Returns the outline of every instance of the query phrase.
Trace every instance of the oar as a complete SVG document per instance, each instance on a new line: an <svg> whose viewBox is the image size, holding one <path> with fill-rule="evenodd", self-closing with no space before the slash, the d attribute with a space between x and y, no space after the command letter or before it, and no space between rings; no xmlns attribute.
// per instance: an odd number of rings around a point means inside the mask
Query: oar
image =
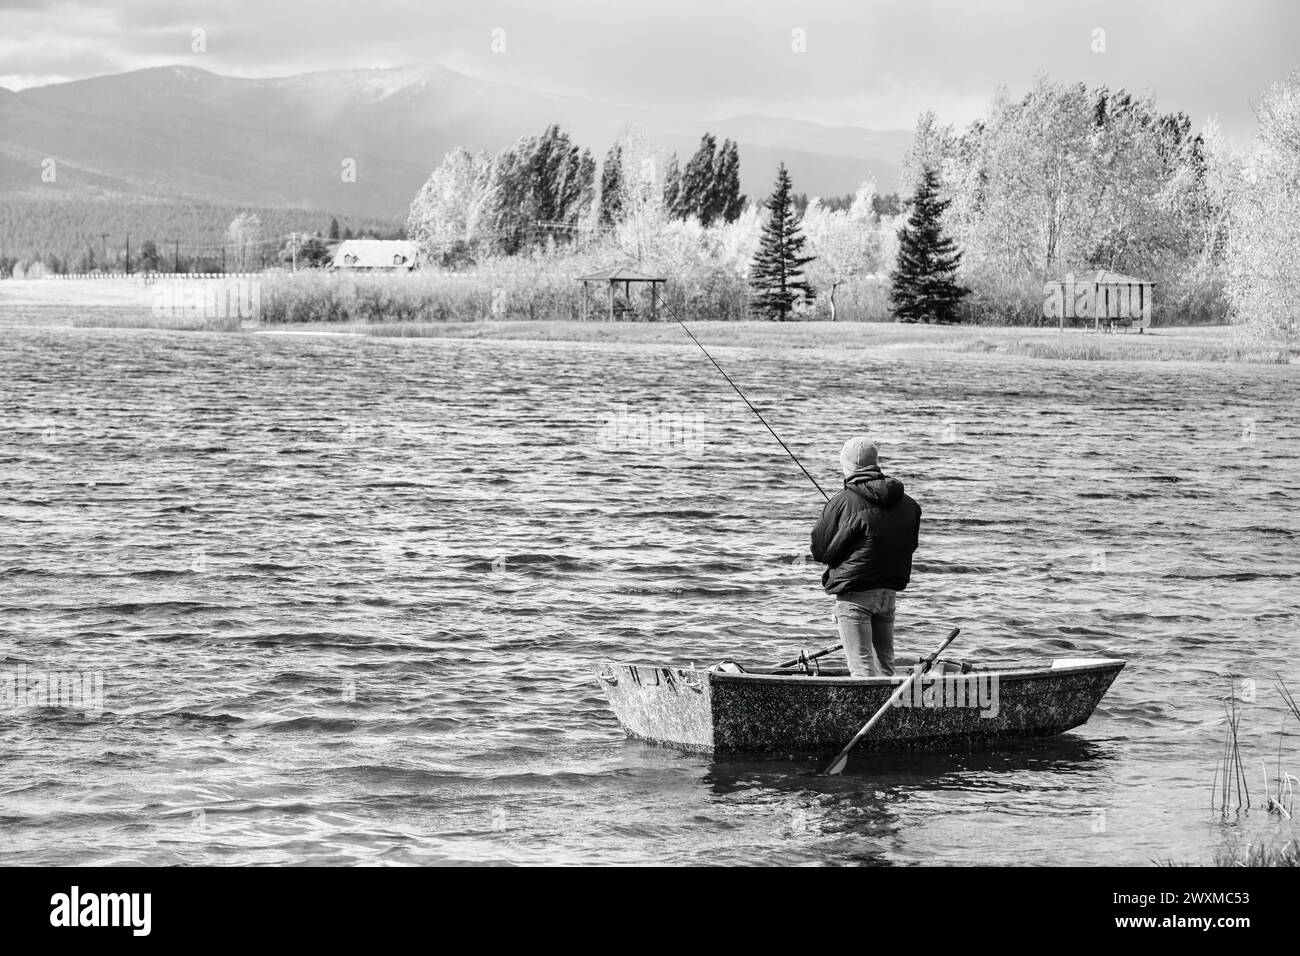
<svg viewBox="0 0 1300 956"><path fill-rule="evenodd" d="M938 658L959 634L960 628L955 626L936 651L918 668L914 669L912 673L893 693L885 703L867 723L856 734L823 772L825 776L841 774L846 767L849 754L858 743L867 736L885 714L903 695L911 686L918 676L927 672Z"/></svg>
<svg viewBox="0 0 1300 956"><path fill-rule="evenodd" d="M811 655L803 655L777 665L777 668L784 668L797 666L802 662L809 662L820 658L830 654L842 648L843 644L839 644L826 648Z"/></svg>

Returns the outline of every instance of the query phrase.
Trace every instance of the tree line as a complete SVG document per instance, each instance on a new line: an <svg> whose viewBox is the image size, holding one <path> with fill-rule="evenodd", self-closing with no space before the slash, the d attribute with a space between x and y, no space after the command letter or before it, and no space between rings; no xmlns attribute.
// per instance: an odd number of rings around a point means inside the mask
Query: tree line
<svg viewBox="0 0 1300 956"><path fill-rule="evenodd" d="M1159 110L1153 96L1038 77L1022 96L1000 91L980 119L959 130L923 113L904 165L899 196L881 196L869 182L853 195L811 200L797 192L782 171L771 195L757 203L740 196L736 144L705 135L699 150L682 166L635 135L620 136L597 173L593 159L554 126L541 138L526 138L496 159L459 151L448 156L413 204L408 229L432 264L463 265L501 254L634 260L687 285L686 299L736 293L737 282L777 285L750 292L758 312L779 301L782 318L792 311L835 317L842 301L857 315L908 320L1045 324L1044 286L1069 274L1108 269L1156 285L1155 324L1236 321L1296 339L1300 273L1300 78L1277 83L1260 99L1258 141L1242 152L1229 148L1213 123L1197 131L1186 114ZM549 142L567 157L564 201L550 203L544 165L518 162Z"/></svg>
<svg viewBox="0 0 1300 956"><path fill-rule="evenodd" d="M999 93L983 117L962 131L940 123L933 113L922 114L904 168L904 183L914 189L931 169L937 174L937 189L946 203L941 220L964 251L961 272L972 291L968 309L999 314L1010 320L1042 321L1042 285L1067 273L1104 269L1159 283L1158 306L1166 315L1224 317L1229 309L1222 288L1222 256L1227 225L1226 208L1211 189L1212 163L1205 138L1183 113L1158 111L1153 95L1136 96L1126 91L1061 82L1040 75L1023 97Z"/></svg>
<svg viewBox="0 0 1300 956"><path fill-rule="evenodd" d="M881 222L900 213L897 194L881 196L868 184L855 193L823 202L795 192L787 168L779 166L771 195L753 203L740 190L740 159L738 143L706 133L684 166L675 153L665 155L634 130L626 131L608 150L598 172L591 151L579 148L558 125L551 125L540 135L524 137L492 157L460 148L448 153L413 200L407 232L417 242L423 264L460 270L496 257L594 255L664 261L673 247L681 248L683 228L705 249L710 262L677 263L672 272L680 278L684 268L721 269L742 279L752 312L775 320L810 311L817 302L817 283L826 283L832 320L837 316L836 294L840 287L882 267Z"/></svg>
<svg viewBox="0 0 1300 956"><path fill-rule="evenodd" d="M52 274L141 271L217 272L234 269L234 259L242 255L242 266L279 265L292 257L291 238L296 234L300 250L308 255L308 262L328 262L329 243L348 238L405 238L402 224L376 218L332 216L309 210L265 208L251 210L191 203L153 203L101 200L62 200L54 203L23 199L0 199L0 279ZM257 218L255 249L245 240L238 254L232 245L231 228L243 216Z"/></svg>
<svg viewBox="0 0 1300 956"><path fill-rule="evenodd" d="M525 136L493 156L459 148L446 155L412 203L407 232L418 242L428 262L443 267L463 267L486 255L517 255L541 248L566 245L594 232L617 228L652 191L668 215L681 220L693 218L707 226L715 222L734 222L747 203L740 191L740 162L737 144L727 138L720 146L712 134L705 133L697 151L682 168L673 153L660 171L653 156L632 156L626 143L615 142L606 154L597 183L597 165L589 149L581 148L556 124L537 135Z"/></svg>

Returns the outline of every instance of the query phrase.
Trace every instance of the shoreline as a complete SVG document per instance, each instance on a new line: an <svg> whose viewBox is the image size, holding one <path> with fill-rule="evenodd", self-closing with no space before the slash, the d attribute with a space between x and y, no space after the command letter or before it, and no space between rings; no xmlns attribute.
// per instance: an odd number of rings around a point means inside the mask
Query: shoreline
<svg viewBox="0 0 1300 956"><path fill-rule="evenodd" d="M1191 362L1195 363L1300 364L1300 348L1283 346L1240 342L1232 326L1162 326L1142 332L1100 332L1079 328L1062 330L1055 326L914 325L889 322L805 321L779 322L690 320L692 330L705 330L702 339L708 347L861 350L1023 357L1042 360ZM0 280L0 325L9 327L118 329L289 335L327 335L340 338L431 338L462 341L503 341L559 343L600 343L653 346L691 344L673 321L619 323L549 319L431 322L426 321L267 323L229 318L189 318L152 315L150 287L131 281L63 282L42 280Z"/></svg>

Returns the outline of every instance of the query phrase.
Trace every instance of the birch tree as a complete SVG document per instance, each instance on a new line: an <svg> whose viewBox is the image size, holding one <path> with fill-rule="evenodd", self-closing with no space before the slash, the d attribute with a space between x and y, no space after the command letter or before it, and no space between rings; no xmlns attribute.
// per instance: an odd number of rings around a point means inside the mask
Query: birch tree
<svg viewBox="0 0 1300 956"><path fill-rule="evenodd" d="M493 191L491 162L485 153L473 155L461 146L446 155L441 163L432 173L413 201L408 215L407 234L417 245L421 262L444 265L471 258L478 241L488 203Z"/></svg>
<svg viewBox="0 0 1300 956"><path fill-rule="evenodd" d="M1262 341L1294 344L1300 340L1300 72L1270 89L1257 108L1259 127L1257 145L1244 167L1240 187L1233 192L1227 247L1227 282L1232 304L1232 320L1250 338Z"/></svg>

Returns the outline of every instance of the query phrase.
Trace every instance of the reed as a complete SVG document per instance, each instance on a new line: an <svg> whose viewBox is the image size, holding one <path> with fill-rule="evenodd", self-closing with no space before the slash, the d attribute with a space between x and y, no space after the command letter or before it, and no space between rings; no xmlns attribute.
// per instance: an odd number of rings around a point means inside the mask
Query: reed
<svg viewBox="0 0 1300 956"><path fill-rule="evenodd" d="M1269 813L1276 814L1289 820L1294 819L1294 791L1300 784L1300 778L1283 770L1283 745L1285 740L1286 720L1291 717L1300 723L1300 706L1280 674L1275 674L1276 681L1279 692L1288 710L1288 714L1284 716L1282 726L1279 730L1278 751L1275 780L1276 794L1270 794L1267 767L1261 762L1264 770L1265 792L1265 803Z"/></svg>
<svg viewBox="0 0 1300 956"><path fill-rule="evenodd" d="M317 271L266 273L261 282L262 320L269 323L346 322L373 323L416 322L556 321L581 319L584 308L583 289L576 277L598 266L578 260L552 263L523 258L481 263L473 274L424 271L407 274L359 275ZM748 291L739 276L714 275L671 281L663 294L672 307L703 320L732 321L748 318ZM648 289L632 288L632 304L642 317L651 314ZM604 291L593 288L587 305L593 318L602 317Z"/></svg>
<svg viewBox="0 0 1300 956"><path fill-rule="evenodd" d="M1287 719L1300 720L1300 706L1280 675L1276 675L1277 685L1287 710L1279 736L1279 748L1275 777L1270 780L1266 763L1261 760L1264 786L1264 805L1268 816L1293 827L1255 842L1242 843L1234 834L1214 853L1213 865L1224 867L1300 867L1300 841L1294 832L1294 790L1300 786L1300 779L1284 771L1282 749ZM1211 791L1211 809L1222 817L1246 815L1252 806L1240 744L1241 712L1237 706L1235 677L1229 695L1224 704L1225 718L1224 740L1216 762ZM1156 864L1168 866L1185 865L1172 860L1156 860Z"/></svg>
<svg viewBox="0 0 1300 956"><path fill-rule="evenodd" d="M412 273L367 275L307 270L295 273L269 272L262 275L263 316L269 322L359 321L364 322L433 321L577 320L584 311L583 291L577 277L610 265L591 250L483 260L471 274L428 269ZM661 291L669 304L680 313L699 321L742 321L752 318L749 304L750 290L744 275L731 268L697 266L684 272L664 272L670 278ZM1042 283L1026 282L979 288L961 310L964 324L981 327L1045 327L1052 324L1042 316ZM882 275L861 275L845 279L835 291L837 324L890 322L889 283ZM1205 325L1207 317L1201 310L1180 311L1162 309L1159 320ZM830 316L829 295L822 294L800 319L826 322ZM633 303L642 317L649 314L648 292L632 287ZM597 319L606 307L603 290L593 288L589 307ZM1095 358L1106 358L1108 349L1097 348Z"/></svg>
<svg viewBox="0 0 1300 956"><path fill-rule="evenodd" d="M1219 761L1216 767L1211 794L1211 808L1226 817L1232 812L1241 813L1249 810L1251 804L1245 768L1241 754L1239 733L1241 714L1237 709L1236 680L1230 676L1230 695L1224 706L1226 722L1225 738Z"/></svg>

